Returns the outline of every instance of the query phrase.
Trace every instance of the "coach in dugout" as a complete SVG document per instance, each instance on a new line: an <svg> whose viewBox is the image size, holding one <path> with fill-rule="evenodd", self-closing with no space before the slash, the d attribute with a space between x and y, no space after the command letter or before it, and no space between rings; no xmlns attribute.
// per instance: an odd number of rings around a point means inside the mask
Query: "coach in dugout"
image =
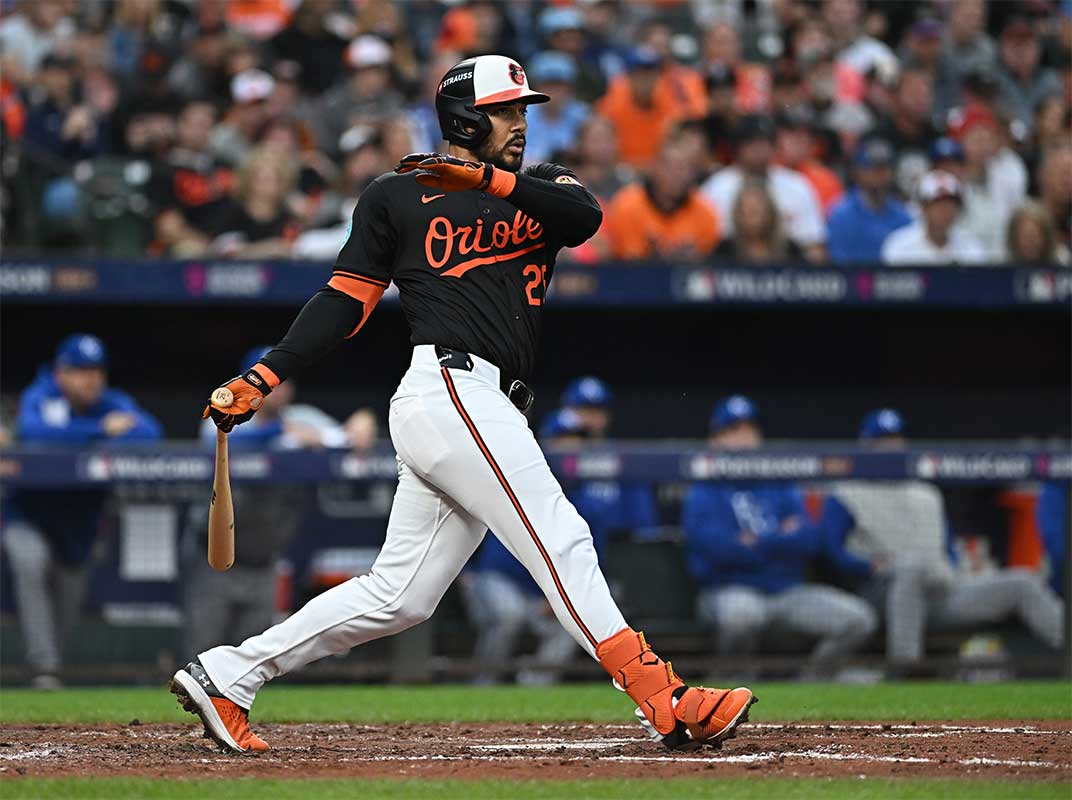
<svg viewBox="0 0 1072 800"><path fill-rule="evenodd" d="M834 587L806 581L807 568L820 551L819 533L807 517L799 488L786 482L719 482L698 482L688 489L682 511L682 525L686 538L686 565L699 587L698 616L716 629L719 654L746 658L756 653L765 632L787 632L817 639L801 678L830 677L843 660L868 640L877 627L877 616L863 599ZM763 438L754 402L737 394L718 403L711 417L709 443L714 449L744 451L760 448Z"/></svg>
<svg viewBox="0 0 1072 800"><path fill-rule="evenodd" d="M948 539L948 527L942 495L934 485L917 480L877 482L846 482L837 486L823 504L821 523L826 551L835 568L885 616L887 631L886 657L893 673L915 674L924 655L925 631L930 628L966 628L1016 618L1044 643L1056 649L1063 643L1062 602L1036 573L1017 567L969 574L956 569ZM903 449L907 443L904 420L896 410L886 408L873 411L863 419L859 432L860 447L871 449Z"/></svg>
<svg viewBox="0 0 1072 800"><path fill-rule="evenodd" d="M20 627L35 688L60 689L61 640L77 621L85 593L91 550L101 527L108 490L101 488L87 489L13 491L4 504L2 541L11 569ZM131 396L107 385L107 353L101 340L89 334L75 334L61 342L51 366L43 367L35 380L21 395L15 433L20 443L60 446L84 446L106 441L156 440L163 434L158 421L139 407Z"/></svg>

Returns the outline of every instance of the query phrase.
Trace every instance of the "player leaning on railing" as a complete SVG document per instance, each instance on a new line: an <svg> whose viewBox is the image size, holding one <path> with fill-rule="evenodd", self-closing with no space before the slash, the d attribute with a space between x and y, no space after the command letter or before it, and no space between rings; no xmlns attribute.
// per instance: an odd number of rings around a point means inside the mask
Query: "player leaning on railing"
<svg viewBox="0 0 1072 800"><path fill-rule="evenodd" d="M227 384L236 398L232 408L207 410L223 431L249 418L272 387L358 331L392 279L397 284L414 343L412 362L390 404L390 432L399 460L399 481L383 547L371 572L319 595L290 618L239 645L209 649L175 674L171 687L187 710L198 713L211 737L234 751L264 750L268 745L249 730L247 714L257 692L265 682L323 657L405 629L426 619L490 528L533 575L563 626L637 704L637 717L654 738L673 748L715 744L733 735L755 698L749 689L721 690L687 686L624 620L600 571L588 526L565 497L524 419L533 395L524 382L532 371L541 324L541 309L559 248L579 245L595 233L603 217L599 204L568 169L547 163L521 169L525 143L527 105L550 99L530 89L522 67L503 56L483 56L457 63L439 84L435 102L449 153L406 155L393 173L379 177L363 192L331 279L306 305L281 343L249 371Z"/></svg>

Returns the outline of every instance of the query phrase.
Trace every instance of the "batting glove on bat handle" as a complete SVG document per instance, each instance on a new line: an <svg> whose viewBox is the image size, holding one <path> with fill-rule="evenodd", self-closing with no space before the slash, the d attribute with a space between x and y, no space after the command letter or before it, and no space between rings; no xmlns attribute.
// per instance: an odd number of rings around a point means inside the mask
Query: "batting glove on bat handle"
<svg viewBox="0 0 1072 800"><path fill-rule="evenodd" d="M211 400L202 413L202 419L211 417L216 426L225 433L229 433L235 425L247 422L262 405L264 399L280 381L276 375L263 364L257 364L242 375L235 377L222 386L233 394L233 403L225 408L215 404Z"/></svg>
<svg viewBox="0 0 1072 800"><path fill-rule="evenodd" d="M415 180L422 185L444 191L462 191L472 189L486 191L495 196L506 197L512 192L516 183L516 176L511 172L499 169L489 163L464 160L450 155L434 154L410 154L402 158L394 170L400 174L415 172Z"/></svg>

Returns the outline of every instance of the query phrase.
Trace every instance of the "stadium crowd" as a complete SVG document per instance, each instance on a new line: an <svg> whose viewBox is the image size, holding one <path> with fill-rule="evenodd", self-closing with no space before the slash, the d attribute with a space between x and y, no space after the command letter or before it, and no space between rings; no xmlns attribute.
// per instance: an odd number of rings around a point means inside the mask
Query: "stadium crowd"
<svg viewBox="0 0 1072 800"><path fill-rule="evenodd" d="M788 263L982 264L1007 262L1068 264L1072 232L1072 5L1066 0L905 0L893 4L846 0L658 0L654 2L487 0L6 0L0 4L0 116L2 233L5 250L133 257L335 258L360 191L406 152L443 149L432 99L440 75L469 54L496 52L516 58L553 102L530 108L526 160L553 160L571 167L605 206L603 229L570 257L588 263L636 259Z"/></svg>

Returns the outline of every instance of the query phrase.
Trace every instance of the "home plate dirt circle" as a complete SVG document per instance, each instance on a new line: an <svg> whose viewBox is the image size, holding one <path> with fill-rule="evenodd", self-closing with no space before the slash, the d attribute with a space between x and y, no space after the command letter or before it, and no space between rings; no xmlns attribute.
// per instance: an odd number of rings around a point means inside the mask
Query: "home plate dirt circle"
<svg viewBox="0 0 1072 800"><path fill-rule="evenodd" d="M638 726L589 724L442 724L436 725L254 724L254 729L270 743L272 750L257 756L223 754L192 725L139 724L136 720L127 725L11 725L0 730L0 777L82 775L136 775L158 777L258 776L291 777L521 778L544 779L710 776L753 774L793 776L1023 777L1035 780L1072 781L1072 721L920 723L755 723L742 727L737 738L716 749L677 754L647 740Z"/></svg>

